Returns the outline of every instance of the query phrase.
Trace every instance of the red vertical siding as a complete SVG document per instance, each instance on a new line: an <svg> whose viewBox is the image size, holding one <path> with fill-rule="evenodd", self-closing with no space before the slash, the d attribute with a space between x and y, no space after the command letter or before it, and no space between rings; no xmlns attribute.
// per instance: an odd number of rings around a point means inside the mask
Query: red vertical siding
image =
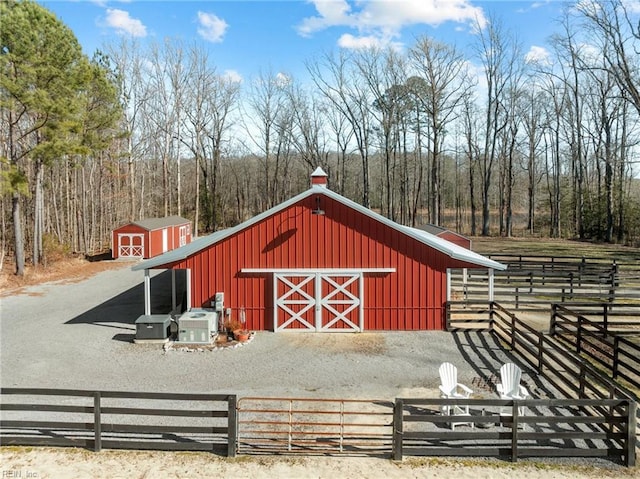
<svg viewBox="0 0 640 479"><path fill-rule="evenodd" d="M317 268L396 268L394 273L364 274L364 330L411 330L444 329L444 305L446 293L446 268L459 267L460 263L406 235L326 196L322 196L321 205L325 215L315 215L310 212L316 208L315 196L311 195L298 203L213 245L176 265L175 268L189 268L192 272L192 306L208 305L217 291L225 292L225 307L231 307L234 315L244 306L249 327L253 329L271 329L273 325L273 281L270 273L248 274L239 273L244 268L287 268L294 269Z"/></svg>
<svg viewBox="0 0 640 479"><path fill-rule="evenodd" d="M144 256L145 259L150 257L148 253L147 244L148 243L149 231L142 228L137 225L129 223L131 224L124 225L112 231L112 257L116 260L119 256L119 248L120 250L119 235L122 234L144 234L144 243L145 247Z"/></svg>
<svg viewBox="0 0 640 479"><path fill-rule="evenodd" d="M438 236L444 239L467 249L471 249L471 240L460 235L454 233L450 231L445 231L438 235Z"/></svg>

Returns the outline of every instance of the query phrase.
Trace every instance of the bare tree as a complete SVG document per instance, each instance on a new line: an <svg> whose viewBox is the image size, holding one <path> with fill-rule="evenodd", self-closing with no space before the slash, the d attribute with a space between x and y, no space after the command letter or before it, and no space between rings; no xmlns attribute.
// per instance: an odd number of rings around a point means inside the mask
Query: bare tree
<svg viewBox="0 0 640 479"><path fill-rule="evenodd" d="M463 115L462 119L464 140L463 150L466 157L468 168L468 179L470 207L470 231L472 236L475 236L477 232L477 220L476 185L476 166L479 164L481 155L480 148L479 132L481 128L479 124L479 112L472 96L469 94L464 98L463 107Z"/></svg>
<svg viewBox="0 0 640 479"><path fill-rule="evenodd" d="M356 73L363 81L369 91L371 102L372 129L376 132L383 158L382 189L381 207L387 217L396 220L398 206L404 203L401 198L396 198L398 188L396 186L399 170L398 159L401 134L402 118L406 110L406 101L407 93L404 87L406 76L406 69L404 60L391 48L384 49L371 48L358 52L354 58L354 63L357 69ZM399 193L402 197L403 182L401 180Z"/></svg>
<svg viewBox="0 0 640 479"><path fill-rule="evenodd" d="M354 133L353 129L349 127L348 121L335 106L332 102L325 98L320 104L329 125L330 131L334 139L337 157L336 162L337 192L344 195L346 191L346 185L348 177L347 170L347 151L349 150Z"/></svg>
<svg viewBox="0 0 640 479"><path fill-rule="evenodd" d="M290 157L289 152L291 139L290 132L291 113L292 109L286 93L291 80L287 75L270 72L261 72L258 77L251 82L249 97L247 103L249 110L245 116L245 131L262 156L262 178L263 186L259 191L264 209L272 207L284 198Z"/></svg>
<svg viewBox="0 0 640 479"><path fill-rule="evenodd" d="M426 36L418 39L414 47L410 49L409 54L413 66L419 76L425 83L424 88L420 90L423 94L418 96L418 100L429 123L431 164L430 213L429 221L439 226L442 216L442 200L441 155L446 134L449 124L456 119L459 107L474 85L468 74L467 63L462 55L455 47L435 41Z"/></svg>
<svg viewBox="0 0 640 479"><path fill-rule="evenodd" d="M148 86L144 80L144 55L139 44L134 40L122 39L120 43L108 46L109 55L115 65L120 92L120 96L123 107L123 122L122 126L127 140L126 157L127 157L129 190L129 208L127 215L129 221L139 219L139 210L136 199L137 194L136 187L136 164L141 161L144 152L146 139L141 128L142 118L142 109L149 98L151 93Z"/></svg>
<svg viewBox="0 0 640 479"><path fill-rule="evenodd" d="M536 83L536 79L531 77L529 81L530 88L522 91L517 106L522 123L522 127L524 131L525 151L525 163L522 167L527 177L527 228L530 235L535 234L535 228L537 197L537 190L541 179L539 162L540 148L547 120L544 107L549 99Z"/></svg>
<svg viewBox="0 0 640 479"><path fill-rule="evenodd" d="M362 180L362 204L366 207L370 207L370 181L369 160L372 140L371 135L371 98L368 90L355 71L349 68L352 58L342 51L337 57L332 55L325 55L321 61L307 63L307 68L317 88L333 105L349 123L356 143L357 150L360 156L362 166L361 170Z"/></svg>
<svg viewBox="0 0 640 479"><path fill-rule="evenodd" d="M183 119L181 126L179 139L191 153L195 161L194 180L195 184L194 199L194 225L196 236L201 222L201 207L205 209L204 226L205 230L215 230L224 222L219 199L221 193L220 172L221 158L228 140L227 135L231 126L231 114L237 106L239 83L220 75L210 65L209 57L205 51L194 46L189 50L189 63L186 71L187 79L185 85L186 89L183 93ZM201 185L201 173L204 180Z"/></svg>
<svg viewBox="0 0 640 479"><path fill-rule="evenodd" d="M486 85L485 120L484 129L484 143L479 160L482 200L482 236L490 235L490 191L493 174L498 151L498 137L508 124L506 97L511 73L511 64L515 59L517 50L516 46L504 30L498 19L492 16L486 29L481 29L478 24L479 32L477 50L484 69L484 74Z"/></svg>
<svg viewBox="0 0 640 479"><path fill-rule="evenodd" d="M296 81L291 80L286 90L292 114L292 130L291 139L301 157L302 162L310 172L320 165L329 173L326 131L323 125L327 118L327 114L325 106L317 96L304 91Z"/></svg>
<svg viewBox="0 0 640 479"><path fill-rule="evenodd" d="M584 18L586 27L598 38L608 45L607 49L602 52L603 67L615 79L619 86L625 93L624 98L628 100L640 114L640 74L638 60L640 33L640 24L636 13L631 13L625 0L603 0L598 2L577 2L576 9Z"/></svg>

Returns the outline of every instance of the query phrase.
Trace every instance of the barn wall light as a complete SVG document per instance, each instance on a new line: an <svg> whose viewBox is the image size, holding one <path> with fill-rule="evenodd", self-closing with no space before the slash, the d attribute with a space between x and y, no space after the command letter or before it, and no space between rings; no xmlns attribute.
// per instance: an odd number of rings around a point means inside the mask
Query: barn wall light
<svg viewBox="0 0 640 479"><path fill-rule="evenodd" d="M313 211L312 209L312 214L317 215L323 215L326 213L325 212L321 207L321 199L319 195L318 194L315 198L316 202L316 207Z"/></svg>

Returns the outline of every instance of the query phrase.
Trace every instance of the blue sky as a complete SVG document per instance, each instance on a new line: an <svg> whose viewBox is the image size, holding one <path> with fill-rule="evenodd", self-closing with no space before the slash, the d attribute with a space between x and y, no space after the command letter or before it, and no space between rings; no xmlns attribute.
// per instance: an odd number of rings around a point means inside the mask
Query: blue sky
<svg viewBox="0 0 640 479"><path fill-rule="evenodd" d="M281 72L298 77L305 75L304 61L311 61L323 53L343 48L358 48L363 46L392 44L400 48L411 46L416 37L426 35L455 45L464 50L469 48L473 41L473 24L477 18L482 24L493 14L499 18L505 28L515 32L522 43L525 52L544 54L547 38L557 27L555 23L566 3L559 0L490 0L486 1L460 0L214 0L207 1L110 0L39 0L42 4L55 13L61 21L71 28L88 55L108 43L117 42L120 36L136 37L140 42L155 41L162 42L165 37L179 38L188 43L196 42L208 50L217 70L246 81L261 72Z"/></svg>

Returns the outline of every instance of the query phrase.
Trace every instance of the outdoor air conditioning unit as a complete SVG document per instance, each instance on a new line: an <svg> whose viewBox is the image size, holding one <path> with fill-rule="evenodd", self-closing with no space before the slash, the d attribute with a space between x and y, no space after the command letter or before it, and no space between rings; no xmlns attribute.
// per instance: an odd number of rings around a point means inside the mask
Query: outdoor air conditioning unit
<svg viewBox="0 0 640 479"><path fill-rule="evenodd" d="M186 312L178 318L178 341L188 343L210 343L212 333L216 332L218 327L217 320L218 314L213 311L201 309L193 309Z"/></svg>

